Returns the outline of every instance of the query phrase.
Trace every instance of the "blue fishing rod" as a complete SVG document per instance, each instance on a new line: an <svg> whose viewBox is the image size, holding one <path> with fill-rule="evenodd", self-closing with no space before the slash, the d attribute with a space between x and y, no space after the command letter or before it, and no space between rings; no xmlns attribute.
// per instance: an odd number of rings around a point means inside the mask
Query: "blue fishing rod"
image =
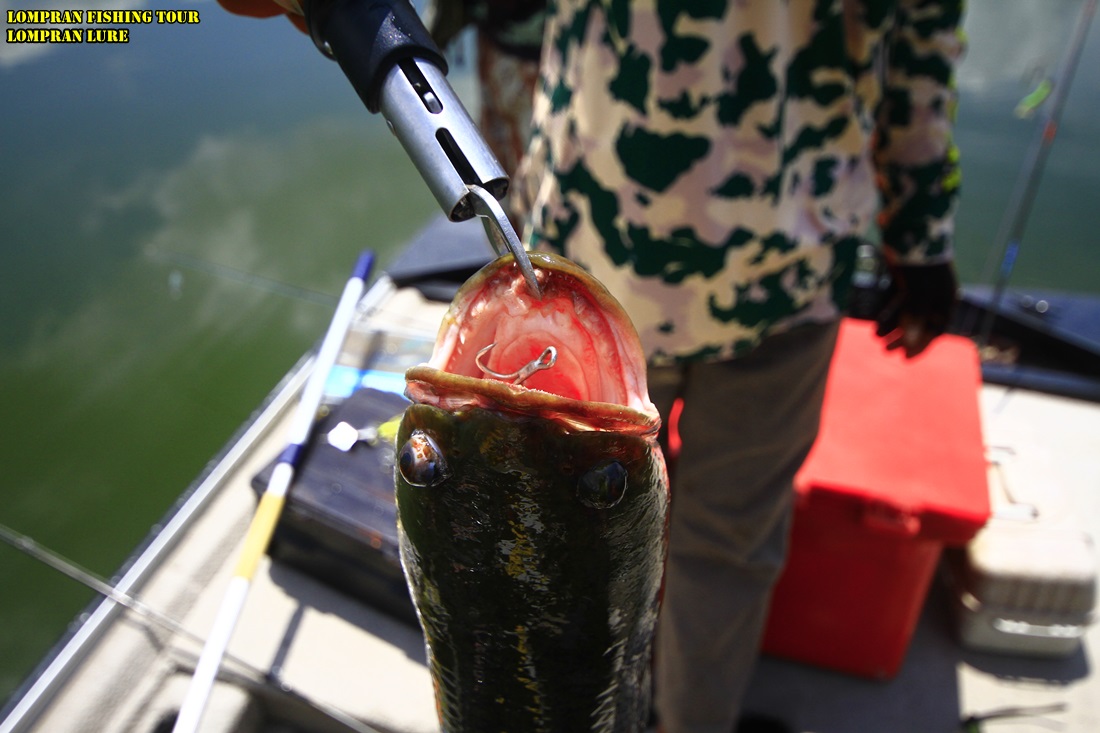
<svg viewBox="0 0 1100 733"><path fill-rule="evenodd" d="M352 323L374 262L373 253L367 251L360 256L344 289L305 386L290 428L287 446L280 455L267 488L262 495L245 537L234 571L200 656L174 728L175 733L192 733L197 730L217 674L246 601L259 563L267 548L285 504L287 492L305 451L323 398L325 385Z"/></svg>
<svg viewBox="0 0 1100 733"><path fill-rule="evenodd" d="M999 271L981 328L978 343L980 349L987 346L1000 304L1020 251L1023 233L1035 199L1045 164L1057 134L1063 110L1068 94L1097 5L1097 0L1086 0L1081 10L1060 76L1053 85L1053 92L1046 116L1037 127L1027 160L1021 171L997 236L1000 265ZM996 259L989 258L982 280L990 280L990 272Z"/></svg>

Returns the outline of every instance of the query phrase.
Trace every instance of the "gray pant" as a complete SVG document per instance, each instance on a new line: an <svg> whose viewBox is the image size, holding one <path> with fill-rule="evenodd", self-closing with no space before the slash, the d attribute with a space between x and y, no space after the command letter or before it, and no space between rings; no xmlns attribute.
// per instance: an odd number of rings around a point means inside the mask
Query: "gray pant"
<svg viewBox="0 0 1100 733"><path fill-rule="evenodd" d="M685 400L679 426L683 449L672 470L670 544L655 654L655 703L664 733L731 733L755 662L772 589L785 560L793 499L792 480L817 436L827 373L839 327L834 323L801 327L769 338L745 358L716 363L651 369L648 376L651 397L666 419L677 396Z"/></svg>

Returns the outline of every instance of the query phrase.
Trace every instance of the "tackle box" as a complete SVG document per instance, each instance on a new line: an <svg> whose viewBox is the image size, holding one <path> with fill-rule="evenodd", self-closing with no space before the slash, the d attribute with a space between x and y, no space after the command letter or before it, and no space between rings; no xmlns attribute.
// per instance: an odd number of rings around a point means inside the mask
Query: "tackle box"
<svg viewBox="0 0 1100 733"><path fill-rule="evenodd" d="M362 600L402 620L416 625L416 617L400 564L393 476L394 448L386 441L358 442L346 453L328 443L327 433L343 421L357 428L378 426L403 412L409 401L392 391L361 387L319 419L287 495L286 503L267 552L272 558L299 569L342 592ZM275 460L252 478L253 489L259 494L267 487Z"/></svg>
<svg viewBox="0 0 1100 733"><path fill-rule="evenodd" d="M1094 616L1097 576L1097 559L1091 535L1085 532L1071 506L1042 462L1028 471L1029 455L1015 451L991 460L990 487L993 515L990 521L965 548L949 550L943 568L959 640L965 647L980 651L1049 658L1067 657L1076 651Z"/></svg>
<svg viewBox="0 0 1100 733"><path fill-rule="evenodd" d="M796 497L788 562L775 590L763 641L763 652L864 677L887 680L896 674L903 661L944 546L964 546L988 520L990 508L979 406L980 369L975 346L967 338L942 336L923 354L908 361L898 352L887 352L872 323L846 319L842 324L827 386L819 438L796 478Z"/></svg>

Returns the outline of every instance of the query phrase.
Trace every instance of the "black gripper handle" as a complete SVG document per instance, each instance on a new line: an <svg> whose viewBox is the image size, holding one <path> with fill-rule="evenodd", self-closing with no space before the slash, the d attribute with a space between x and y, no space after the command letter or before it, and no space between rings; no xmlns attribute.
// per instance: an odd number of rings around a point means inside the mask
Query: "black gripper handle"
<svg viewBox="0 0 1100 733"><path fill-rule="evenodd" d="M370 112L378 113L382 87L391 68L403 60L413 58L425 59L447 74L447 63L411 4L406 0L307 0L304 4L305 19L313 40L321 51L335 59Z"/></svg>

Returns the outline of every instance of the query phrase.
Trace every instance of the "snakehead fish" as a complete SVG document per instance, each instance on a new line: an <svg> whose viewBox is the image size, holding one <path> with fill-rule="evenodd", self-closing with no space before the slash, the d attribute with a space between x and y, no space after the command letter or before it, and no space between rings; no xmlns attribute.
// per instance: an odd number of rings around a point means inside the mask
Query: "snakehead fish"
<svg viewBox="0 0 1100 733"><path fill-rule="evenodd" d="M576 265L552 255L532 254L543 298L533 298L509 255L487 265L460 289L441 327L431 360L406 372L407 394L413 402L403 417L397 437L396 490L403 566L425 635L440 724L445 733L577 733L583 731L634 733L643 729L649 710L649 660L665 551L668 486L664 461L655 439L661 419L648 397L644 359L633 324L607 290Z"/></svg>

